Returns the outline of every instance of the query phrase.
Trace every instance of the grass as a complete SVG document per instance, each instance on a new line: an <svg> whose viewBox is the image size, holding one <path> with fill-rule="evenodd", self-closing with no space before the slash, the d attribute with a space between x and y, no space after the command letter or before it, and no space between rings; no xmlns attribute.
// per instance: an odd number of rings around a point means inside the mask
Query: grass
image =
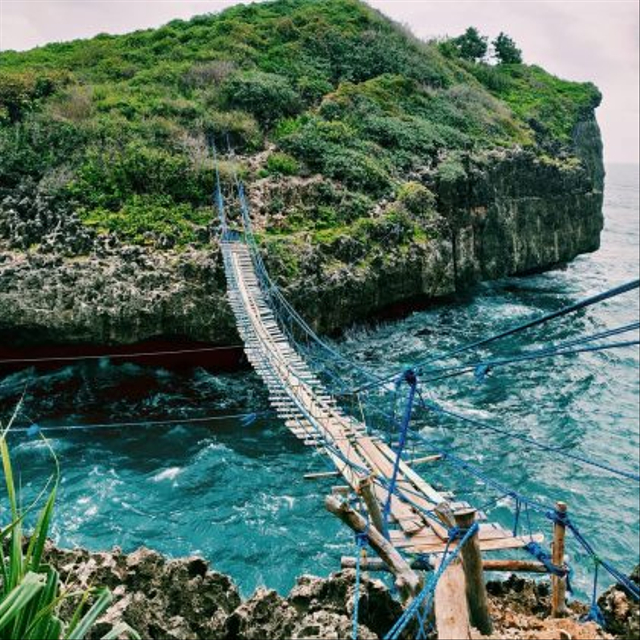
<svg viewBox="0 0 640 640"><path fill-rule="evenodd" d="M0 529L0 638L14 640L83 640L114 599L108 589L92 589L84 591L69 590L61 583L58 571L42 559L53 516L60 475L57 460L50 448L55 465L55 471L34 501L23 510L20 506L20 497L16 489L7 436L19 410L19 405L6 427L0 426L0 452L11 521ZM107 640L123 637L139 638L138 634L124 623L115 626L102 639ZM79 601L69 619L63 619L59 614L62 603L69 600ZM35 515L35 524L27 539L25 535L25 520Z"/></svg>

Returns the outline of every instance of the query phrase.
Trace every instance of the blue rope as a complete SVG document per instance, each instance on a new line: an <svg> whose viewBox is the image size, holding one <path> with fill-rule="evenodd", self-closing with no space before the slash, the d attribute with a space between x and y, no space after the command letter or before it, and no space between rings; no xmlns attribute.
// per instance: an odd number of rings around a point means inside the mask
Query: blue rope
<svg viewBox="0 0 640 640"><path fill-rule="evenodd" d="M543 564L548 573L561 578L566 578L567 589L570 593L574 593L570 583L571 570L567 567L559 567L553 563L551 554L538 543L534 541L530 541L523 549Z"/></svg>
<svg viewBox="0 0 640 640"><path fill-rule="evenodd" d="M455 528L450 531L450 536L443 554L443 559L439 567L428 580L421 592L417 595L393 626L391 630L384 636L384 640L397 640L401 634L414 617L420 616L420 611L422 607L429 611L433 602L433 597L435 593L435 589L440 578L450 565L458 556L464 546L478 530L478 523L476 522L466 531L459 544L452 552L449 552L450 545L461 533L459 529ZM424 612L420 618L423 622L426 618ZM424 627L421 625L421 631L424 635Z"/></svg>
<svg viewBox="0 0 640 640"><path fill-rule="evenodd" d="M404 373L403 378L409 386L409 393L401 426L399 442L394 463L391 479L389 485L388 493L383 512L383 525L385 538L389 539L388 522L391 510L392 497L395 491L401 461L406 441L414 403L417 385L417 379L413 371L409 370Z"/></svg>
<svg viewBox="0 0 640 640"><path fill-rule="evenodd" d="M205 424L213 422L237 420L244 426L249 426L262 417L273 415L271 410L257 413L249 413L222 415L214 415L194 418L160 419L141 421L80 424L69 424L46 426L33 422L27 427L13 427L8 433L22 433L29 437L34 437L42 433L58 431L86 431L108 429L139 428L146 428L154 426L165 427L193 424ZM23 411L22 415L28 419Z"/></svg>
<svg viewBox="0 0 640 640"><path fill-rule="evenodd" d="M224 205L224 201L222 193L217 152L215 145L212 139L211 146L214 163L215 173L215 182L214 203L218 210L221 238L226 239L228 230Z"/></svg>
<svg viewBox="0 0 640 640"><path fill-rule="evenodd" d="M594 558L594 577L592 595L591 603L589 611L583 619L585 621L591 621L596 622L599 626L604 628L606 623L603 615L597 601L599 569L601 563L598 558Z"/></svg>
<svg viewBox="0 0 640 640"><path fill-rule="evenodd" d="M358 627L360 591L361 575L361 565L362 555L368 543L368 537L366 533L361 533L356 536L357 548L356 571L355 581L354 604L352 626L352 640L357 640L358 636Z"/></svg>
<svg viewBox="0 0 640 640"><path fill-rule="evenodd" d="M607 571L636 601L640 601L640 588L628 577L599 556L589 541L582 534L575 523L570 519L566 513L558 512L554 510L550 510L545 515L554 522L562 523L574 536L579 543L598 565Z"/></svg>
<svg viewBox="0 0 640 640"><path fill-rule="evenodd" d="M428 365L444 359L449 359L456 355L478 348L529 329L546 323L552 320L575 312L601 302L618 296L631 291L640 287L640 280L635 280L611 289L595 296L587 298L579 302L556 311L533 319L483 339L457 348L445 353L434 356L417 363L413 367L417 374L422 374ZM369 383L360 389L372 388L389 382L395 378L397 374L393 374Z"/></svg>
<svg viewBox="0 0 640 640"><path fill-rule="evenodd" d="M545 444L527 436L511 432L504 429L446 409L434 402L419 403L418 408L423 408L441 415L445 415L455 419L472 425L478 428L495 432L513 439L521 441L545 451L556 454L557 456L565 458L604 470L616 475L639 482L640 482L640 474L619 469L583 456L567 452L557 447Z"/></svg>
<svg viewBox="0 0 640 640"><path fill-rule="evenodd" d="M584 353L602 351L639 345L640 341L634 340L584 347L579 347L579 345L587 344L595 341L636 330L640 327L640 322L634 323L581 338L560 343L554 347L541 349L508 357L471 363L464 363L438 369L430 369L426 371L430 376L423 379L425 383L435 382L473 372L477 381L482 382L490 371L496 368L529 361L554 357L562 357Z"/></svg>

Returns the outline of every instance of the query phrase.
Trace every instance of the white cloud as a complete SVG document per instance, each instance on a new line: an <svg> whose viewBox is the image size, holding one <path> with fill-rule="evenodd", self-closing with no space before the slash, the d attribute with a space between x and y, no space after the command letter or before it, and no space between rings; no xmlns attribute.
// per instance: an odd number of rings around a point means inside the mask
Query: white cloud
<svg viewBox="0 0 640 640"><path fill-rule="evenodd" d="M493 38L500 30L509 33L523 49L526 61L538 64L560 77L583 81L590 80L599 86L605 97L599 112L599 120L604 131L606 160L637 162L639 129L638 32L639 26L638 3L633 0L369 0L370 4L396 20L408 25L420 38L458 34L471 24ZM234 0L0 0L0 49L24 49L50 42L91 36L100 32L119 33L156 26L175 18L186 18L197 14L219 11L233 4Z"/></svg>

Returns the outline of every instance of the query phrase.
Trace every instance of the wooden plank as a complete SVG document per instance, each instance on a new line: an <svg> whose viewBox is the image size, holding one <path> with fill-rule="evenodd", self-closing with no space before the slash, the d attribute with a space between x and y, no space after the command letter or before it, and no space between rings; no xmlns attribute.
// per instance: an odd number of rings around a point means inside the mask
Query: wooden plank
<svg viewBox="0 0 640 640"><path fill-rule="evenodd" d="M496 524L490 523L482 523L479 528L479 540L495 540L513 537L512 532L507 530ZM432 544L441 542L433 533L424 533L426 534L414 535L407 541L412 544ZM403 544L402 536L402 532L391 532L391 540L398 539L399 544Z"/></svg>
<svg viewBox="0 0 640 640"><path fill-rule="evenodd" d="M480 540L480 548L482 552L519 549L525 547L531 540L531 538L512 537L508 538L489 540ZM395 546L405 549L406 552L415 553L443 553L446 547L446 543L440 542L434 545L420 544L415 544L401 545L394 542ZM537 534L533 536L533 541L538 542L542 542L545 537L541 534ZM455 548L458 543L452 543L449 548Z"/></svg>
<svg viewBox="0 0 640 640"><path fill-rule="evenodd" d="M436 505L444 501L442 496L418 474L403 461L401 461L400 468L404 476L406 477L423 493ZM385 444L378 440L376 444L383 455L392 460L395 459L395 453Z"/></svg>
<svg viewBox="0 0 640 640"><path fill-rule="evenodd" d="M434 610L438 640L468 640L471 636L470 631L469 614L467 602L465 595L465 579L461 562L456 560L446 569L438 581L435 591Z"/></svg>
<svg viewBox="0 0 640 640"><path fill-rule="evenodd" d="M377 439L367 437L363 438L359 438L359 444L366 448L366 452L378 463L387 477L391 476L393 469L393 461L388 457L396 455L386 445ZM422 494L422 488L417 486L415 482L409 482L406 478L405 473L400 473L398 485L401 490L404 488L408 499L414 501L421 507L429 511L433 510L435 504L429 501L427 497L421 498L415 495L417 493ZM443 526L418 511L411 509L413 513L417 514L420 521L429 525L441 538L446 540L449 531ZM430 486L429 488L430 492L434 491Z"/></svg>
<svg viewBox="0 0 640 640"><path fill-rule="evenodd" d="M424 517L409 505L404 503L396 496L392 496L391 503L391 512L395 519L406 533L414 534L422 530L425 525ZM393 471L393 466L380 452L377 448L373 440L368 436L358 438L357 445L379 473L389 480ZM388 498L388 492L385 488L375 485L375 492L382 504L385 504ZM399 477L399 483L403 481L403 477Z"/></svg>

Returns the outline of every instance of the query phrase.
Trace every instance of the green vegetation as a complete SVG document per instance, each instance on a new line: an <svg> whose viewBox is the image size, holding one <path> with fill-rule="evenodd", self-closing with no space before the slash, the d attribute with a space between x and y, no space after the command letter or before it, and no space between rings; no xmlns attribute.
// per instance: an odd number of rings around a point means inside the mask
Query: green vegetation
<svg viewBox="0 0 640 640"><path fill-rule="evenodd" d="M515 44L502 33L493 44L502 64L492 66L478 61L486 56L487 40L471 27L462 37L442 43L422 43L358 0L279 0L275 2L235 6L217 15L203 15L188 21L175 20L161 28L117 36L101 35L89 40L53 44L21 53L0 53L0 198L16 192L24 182L34 183L45 196L53 195L95 230L117 233L123 240L172 246L203 242L213 182L210 142L224 149L228 141L240 154L254 154L272 145L276 148L248 178L321 174L339 184L353 198L391 199L414 170L436 166L448 157L481 153L490 148L523 146L544 154L564 147L571 154L571 136L577 121L597 104L599 94L593 85L564 82L537 68L518 64ZM345 223L340 203L317 206L311 216L287 209L291 229L324 228Z"/></svg>
<svg viewBox="0 0 640 640"><path fill-rule="evenodd" d="M451 41L456 53L461 59L474 62L480 61L484 59L487 53L488 47L488 37L480 35L479 31L474 27L469 27L464 33Z"/></svg>
<svg viewBox="0 0 640 640"><path fill-rule="evenodd" d="M419 183L413 182L409 182L402 185L398 193L398 202L402 204L409 212L419 215L435 209L436 201L435 195L426 187Z"/></svg>
<svg viewBox="0 0 640 640"><path fill-rule="evenodd" d="M31 504L24 509L20 507L21 499L16 489L10 455L6 438L16 414L4 429L0 423L0 456L2 461L10 521L0 529L0 637L15 640L67 639L80 640L86 636L96 621L106 610L112 601L112 596L107 589L93 589L83 592L75 591L61 583L58 571L43 561L43 555L52 519L59 479L58 471L51 477L47 485ZM123 623L116 626L105 636L105 640L127 636L133 638L140 637L127 625ZM27 543L24 536L24 521L33 516L39 502L43 504ZM64 603L74 601L78 603L68 616L60 616Z"/></svg>
<svg viewBox="0 0 640 640"><path fill-rule="evenodd" d="M522 63L522 52L516 45L513 39L503 32L502 31L492 43L495 53L496 58L500 64L518 64Z"/></svg>
<svg viewBox="0 0 640 640"><path fill-rule="evenodd" d="M570 83L553 76L537 66L502 64L497 66L469 69L496 97L505 102L521 121L527 122L533 132L539 148L545 150L557 150L561 145L570 146L576 122L587 117L601 103L601 93L592 83Z"/></svg>
<svg viewBox="0 0 640 640"><path fill-rule="evenodd" d="M270 155L267 160L266 165L267 174L289 176L297 175L300 170L300 164L295 158L285 153L277 153L277 152Z"/></svg>

